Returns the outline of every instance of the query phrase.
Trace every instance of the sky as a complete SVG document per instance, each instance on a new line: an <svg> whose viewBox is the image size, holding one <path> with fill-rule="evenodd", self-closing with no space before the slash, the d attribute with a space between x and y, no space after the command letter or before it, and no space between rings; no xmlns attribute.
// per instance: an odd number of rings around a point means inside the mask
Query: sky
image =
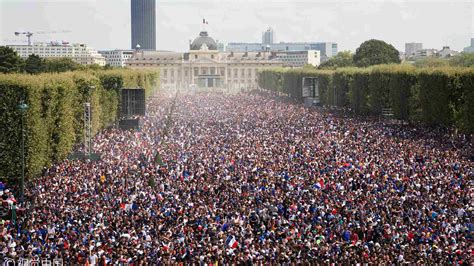
<svg viewBox="0 0 474 266"><path fill-rule="evenodd" d="M440 49L446 44L456 51L470 45L470 38L474 38L474 0L425 1L427 0L409 1L394 0L390 1L374 0L340 1L316 0L156 0L156 41L158 50L185 51L189 49L189 40L197 37L203 26L201 19L205 18L208 22L206 29L211 37L222 42L261 42L261 35L269 26L275 30L276 41L307 42L337 42L339 51L346 50L354 51L363 42L370 39L381 39L393 45L399 50L404 52L405 42L422 42L424 48L433 48ZM130 0L0 0L0 44L26 44L26 37L13 35L15 31L70 31L52 34L37 34L32 37L32 41L67 41L73 43L85 43L97 49L129 49L131 36L130 9Z"/></svg>

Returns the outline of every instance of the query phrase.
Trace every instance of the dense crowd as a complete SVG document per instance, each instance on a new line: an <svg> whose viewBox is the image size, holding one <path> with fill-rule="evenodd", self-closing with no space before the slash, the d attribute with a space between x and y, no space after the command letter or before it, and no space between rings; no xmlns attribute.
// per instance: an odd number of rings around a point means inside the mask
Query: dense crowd
<svg viewBox="0 0 474 266"><path fill-rule="evenodd" d="M461 154L473 146L468 140L461 149L454 147L446 141L424 135L413 129L385 125L379 122L344 117L280 101L275 98L248 94L231 95L207 94L173 96L164 94L149 103L147 115L140 130L124 131L112 128L99 133L93 140L93 150L102 154L101 161L64 161L47 169L42 177L31 182L27 188L28 205L24 215L18 217L16 223L3 221L0 227L0 256L12 258L62 258L65 263L97 265L124 263L143 265L154 263L280 263L317 262L386 264L391 263L412 263L471 264L473 252L473 200L472 181L474 164ZM9 192L2 195L6 200L15 201Z"/></svg>

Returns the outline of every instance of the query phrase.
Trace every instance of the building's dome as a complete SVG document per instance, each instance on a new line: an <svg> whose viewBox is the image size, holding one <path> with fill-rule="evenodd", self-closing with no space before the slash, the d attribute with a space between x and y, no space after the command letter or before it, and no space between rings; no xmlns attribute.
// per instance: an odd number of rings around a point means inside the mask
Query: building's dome
<svg viewBox="0 0 474 266"><path fill-rule="evenodd" d="M217 44L213 38L209 37L207 32L206 31L202 31L196 39L191 43L190 50L200 50L201 48L204 44L206 45L208 50L217 50Z"/></svg>

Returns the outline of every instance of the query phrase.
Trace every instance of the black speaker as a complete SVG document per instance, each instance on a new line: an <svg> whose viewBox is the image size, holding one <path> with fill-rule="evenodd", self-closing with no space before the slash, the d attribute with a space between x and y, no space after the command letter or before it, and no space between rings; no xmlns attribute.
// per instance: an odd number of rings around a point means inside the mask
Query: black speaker
<svg viewBox="0 0 474 266"><path fill-rule="evenodd" d="M123 88L121 91L121 100L120 117L129 117L137 115L145 115L146 110L145 99L145 90L139 88L135 89L131 89Z"/></svg>
<svg viewBox="0 0 474 266"><path fill-rule="evenodd" d="M119 121L119 128L124 130L137 129L140 127L140 120L138 119L123 119Z"/></svg>

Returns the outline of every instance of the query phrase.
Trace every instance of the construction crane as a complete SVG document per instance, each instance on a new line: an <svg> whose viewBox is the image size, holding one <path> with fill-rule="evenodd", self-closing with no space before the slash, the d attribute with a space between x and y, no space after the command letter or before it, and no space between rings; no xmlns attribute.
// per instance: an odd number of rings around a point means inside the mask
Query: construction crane
<svg viewBox="0 0 474 266"><path fill-rule="evenodd" d="M24 35L28 38L28 45L31 46L31 37L35 34L47 34L64 33L68 33L72 31L66 30L63 31L40 31L32 32L28 31L24 32L14 32L15 36Z"/></svg>
<svg viewBox="0 0 474 266"><path fill-rule="evenodd" d="M11 39L3 39L2 41L7 44L14 43L27 43L27 40Z"/></svg>

